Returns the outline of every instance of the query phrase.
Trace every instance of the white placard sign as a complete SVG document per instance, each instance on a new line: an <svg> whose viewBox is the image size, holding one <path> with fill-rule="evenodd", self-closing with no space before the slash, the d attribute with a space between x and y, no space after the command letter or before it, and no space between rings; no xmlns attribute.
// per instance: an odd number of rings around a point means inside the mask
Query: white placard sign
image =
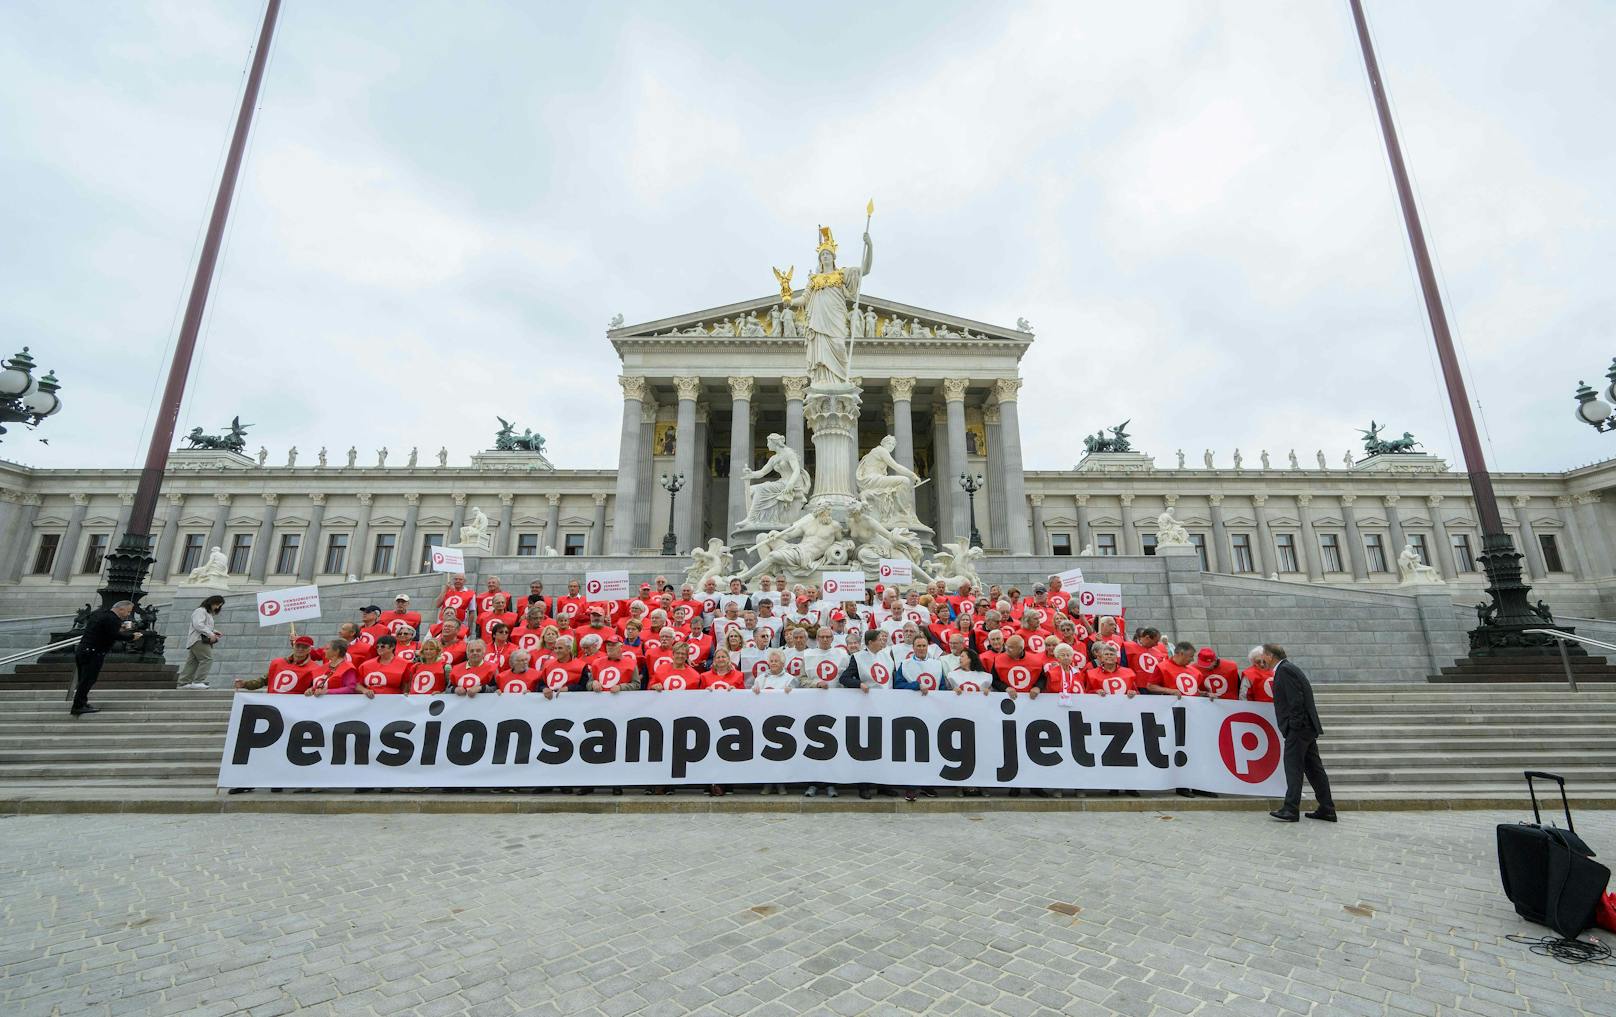
<svg viewBox="0 0 1616 1017"><path fill-rule="evenodd" d="M458 573L464 573L465 567L464 552L460 549L434 546L431 551L431 564L433 572Z"/></svg>
<svg viewBox="0 0 1616 1017"><path fill-rule="evenodd" d="M1121 584L1083 583L1077 589L1075 600L1081 613L1095 615L1116 615L1123 610L1122 589Z"/></svg>
<svg viewBox="0 0 1616 1017"><path fill-rule="evenodd" d="M850 600L862 601L865 596L865 574L861 571L824 572L821 585L825 599L840 602Z"/></svg>
<svg viewBox="0 0 1616 1017"><path fill-rule="evenodd" d="M889 585L906 586L913 584L913 563L907 558L894 558L879 560L879 574L881 583Z"/></svg>
<svg viewBox="0 0 1616 1017"><path fill-rule="evenodd" d="M1073 568L1056 574L1054 578L1059 579L1062 585L1062 590L1069 593L1075 592L1084 582L1084 576L1081 568Z"/></svg>
<svg viewBox="0 0 1616 1017"><path fill-rule="evenodd" d="M234 700L218 778L219 787L478 787L861 782L905 786L1168 790L1180 788L1277 797L1284 793L1281 745L1272 704L1159 696L1054 695L1010 700L1001 693L956 695L799 688L790 693L716 692L565 692L548 701L535 694L356 696L238 694ZM885 734L879 742L867 739L872 728Z"/></svg>
<svg viewBox="0 0 1616 1017"><path fill-rule="evenodd" d="M586 601L597 602L626 599L630 596L629 573L625 570L587 572L584 587Z"/></svg>
<svg viewBox="0 0 1616 1017"><path fill-rule="evenodd" d="M321 615L318 586L311 585L281 589L257 594L257 612L260 627L317 618Z"/></svg>

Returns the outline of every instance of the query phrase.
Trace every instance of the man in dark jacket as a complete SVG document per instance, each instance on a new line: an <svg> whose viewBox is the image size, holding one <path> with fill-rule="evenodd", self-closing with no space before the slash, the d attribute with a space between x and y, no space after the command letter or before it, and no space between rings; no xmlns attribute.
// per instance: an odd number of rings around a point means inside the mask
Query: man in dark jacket
<svg viewBox="0 0 1616 1017"><path fill-rule="evenodd" d="M98 712L98 708L88 705L88 696L97 679L108 652L120 641L141 640L143 633L129 631L130 619L135 607L133 601L119 601L109 608L100 608L87 616L84 632L75 651L77 679L70 713L75 716Z"/></svg>
<svg viewBox="0 0 1616 1017"><path fill-rule="evenodd" d="M1303 778L1304 774L1318 801L1318 809L1305 815L1311 819L1336 822L1337 816L1326 773L1316 743L1322 729L1310 682L1302 669L1288 659L1283 647L1269 642L1262 647L1266 661L1259 664L1274 671L1273 694L1276 718L1283 741L1283 763L1287 786L1284 802L1281 808L1270 813L1273 818L1287 822L1298 822Z"/></svg>

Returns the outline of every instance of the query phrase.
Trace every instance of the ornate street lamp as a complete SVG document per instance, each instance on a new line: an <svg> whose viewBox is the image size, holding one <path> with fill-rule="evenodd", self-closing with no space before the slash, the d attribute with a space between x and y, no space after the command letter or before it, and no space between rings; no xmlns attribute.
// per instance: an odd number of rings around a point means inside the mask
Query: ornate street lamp
<svg viewBox="0 0 1616 1017"><path fill-rule="evenodd" d="M1616 400L1616 358L1614 358L1606 376L1610 380L1603 393L1604 399L1584 382L1580 381L1576 396L1578 404L1576 411L1577 419L1595 428L1600 432L1616 430L1616 411L1612 405Z"/></svg>
<svg viewBox="0 0 1616 1017"><path fill-rule="evenodd" d="M983 546L976 522L974 504L974 495L984 485L984 479L980 474L972 475L962 473L959 477L959 483L967 494L969 514L969 541L971 547L979 548Z"/></svg>
<svg viewBox="0 0 1616 1017"><path fill-rule="evenodd" d="M674 517L677 494L684 486L684 474L663 474L660 479L660 484L670 493L668 528L663 539L661 553L665 556L674 556L677 552L677 541L674 531Z"/></svg>
<svg viewBox="0 0 1616 1017"><path fill-rule="evenodd" d="M58 412L62 405L57 393L61 387L53 371L36 380L32 373L35 363L28 351L28 346L5 363L5 370L0 371L0 422L24 422L30 427L37 426L45 418ZM7 430L0 425L0 435Z"/></svg>

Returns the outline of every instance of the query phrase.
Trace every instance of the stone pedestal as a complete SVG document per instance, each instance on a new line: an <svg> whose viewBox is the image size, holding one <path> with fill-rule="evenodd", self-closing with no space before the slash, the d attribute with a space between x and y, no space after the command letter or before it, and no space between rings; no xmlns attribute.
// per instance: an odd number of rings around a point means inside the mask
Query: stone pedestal
<svg viewBox="0 0 1616 1017"><path fill-rule="evenodd" d="M471 456L471 465L475 468L489 469L554 470L553 466L543 453L527 451L508 451L488 450Z"/></svg>
<svg viewBox="0 0 1616 1017"><path fill-rule="evenodd" d="M1372 455L1355 462L1352 468L1353 472L1378 473L1442 473L1448 471L1448 464L1438 456L1418 453L1404 453L1400 454L1382 454Z"/></svg>
<svg viewBox="0 0 1616 1017"><path fill-rule="evenodd" d="M830 508L834 517L845 525L848 507L857 499L855 474L858 457L857 427L861 403L860 388L850 385L810 386L804 405L805 419L812 432L816 458L813 493L808 503L808 509Z"/></svg>
<svg viewBox="0 0 1616 1017"><path fill-rule="evenodd" d="M474 556L483 556L490 555L493 549L492 536L491 532L485 532L470 540L462 539L447 546L453 549L461 550L469 561Z"/></svg>
<svg viewBox="0 0 1616 1017"><path fill-rule="evenodd" d="M1155 469L1152 457L1141 453L1131 452L1101 452L1088 454L1074 466L1074 470L1081 472L1143 472Z"/></svg>
<svg viewBox="0 0 1616 1017"><path fill-rule="evenodd" d="M172 471L179 470L193 470L258 469L257 461L243 454L217 449L177 449L170 453L167 468Z"/></svg>
<svg viewBox="0 0 1616 1017"><path fill-rule="evenodd" d="M1196 556L1197 552L1193 544L1172 544L1168 545L1158 544L1156 550L1157 556Z"/></svg>

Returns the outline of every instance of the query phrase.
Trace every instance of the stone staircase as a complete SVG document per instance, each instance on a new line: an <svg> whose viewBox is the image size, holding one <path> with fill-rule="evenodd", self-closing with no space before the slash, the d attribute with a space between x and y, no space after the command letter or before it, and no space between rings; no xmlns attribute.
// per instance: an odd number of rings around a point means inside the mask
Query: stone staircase
<svg viewBox="0 0 1616 1017"><path fill-rule="evenodd" d="M1573 799L1587 806L1616 807L1616 688L1598 687L1577 693L1543 684L1436 685L1367 683L1320 686L1316 696L1328 732L1321 746L1338 796L1345 802L1407 808L1425 805L1524 806L1523 769L1544 769L1566 776ZM94 697L103 712L80 720L68 716L62 691L8 690L0 700L0 812L15 810L26 799L43 809L50 802L96 802L109 809L161 809L164 802L212 808L222 794L213 791L231 702L230 692L117 689ZM305 796L247 796L255 802L306 801ZM393 795L397 807L406 807L407 796ZM1167 807L1184 807L1175 797Z"/></svg>

